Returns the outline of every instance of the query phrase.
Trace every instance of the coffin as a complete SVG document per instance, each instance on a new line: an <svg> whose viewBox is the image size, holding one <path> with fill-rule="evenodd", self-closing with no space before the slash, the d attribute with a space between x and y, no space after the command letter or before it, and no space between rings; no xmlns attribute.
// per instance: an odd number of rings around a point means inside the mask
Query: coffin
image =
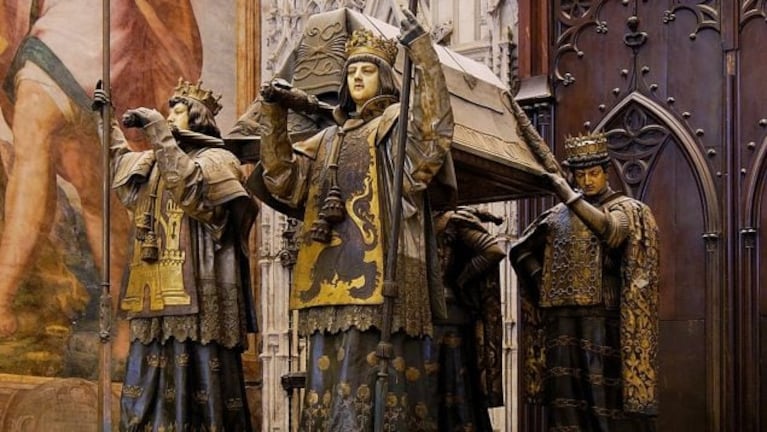
<svg viewBox="0 0 767 432"><path fill-rule="evenodd" d="M452 153L457 175L459 204L474 204L536 196L549 193L548 185L541 181L541 174L545 171L541 162L541 153L548 153L539 137L537 142L524 132L523 124L529 122L518 108L504 84L484 65L439 45L434 46L441 60L450 92L455 122L454 139ZM344 45L349 34L358 28L364 27L390 38L397 37L399 29L377 19L346 9L313 15L307 22L303 37L284 65L276 75L332 105L336 100L336 93L344 76L342 71L345 60ZM256 128L260 102L256 101L240 119L224 141L245 162L257 162L259 153L259 140ZM291 113L289 119L291 135L294 140L308 137L332 122L332 116L317 115L312 117ZM404 55L402 49L395 69L401 74Z"/></svg>

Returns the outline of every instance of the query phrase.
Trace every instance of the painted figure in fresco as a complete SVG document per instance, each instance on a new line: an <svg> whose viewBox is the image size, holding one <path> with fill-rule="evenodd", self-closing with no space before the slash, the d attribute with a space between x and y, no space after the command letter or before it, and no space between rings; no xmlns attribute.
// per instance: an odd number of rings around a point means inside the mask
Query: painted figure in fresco
<svg viewBox="0 0 767 432"><path fill-rule="evenodd" d="M91 98L88 93L102 73L102 2L98 0L37 1L0 2L0 77L3 87L0 97L0 108L12 131L12 142L2 145L3 164L9 175L4 194L4 225L0 242L0 338L14 335L19 325L13 303L54 223L57 207L57 177L73 186L81 208L86 237L96 266L101 266L101 188L102 181L99 133L95 116L90 110ZM111 3L111 75L117 112L149 101L156 106L164 105L168 88L172 88L179 76L199 78L202 65L202 50L199 32L190 1L163 0L150 2L116 0ZM111 281L119 281L127 260L124 246L131 225L127 213L115 210L110 219L112 238ZM142 135L129 131L126 135L135 149L148 148ZM114 345L118 358L123 357L128 343L119 338Z"/></svg>
<svg viewBox="0 0 767 432"><path fill-rule="evenodd" d="M402 20L400 42L406 47L417 72L408 125L398 124L399 96L391 67L397 54L396 41L380 38L364 28L353 32L346 45L345 79L339 91L339 110L346 120L292 146L288 138L287 115L292 90L285 90L279 81L266 84L262 89L261 126L261 176L256 178L278 203L300 211L304 221L291 294L291 309L299 309L299 332L310 339L305 396L300 425L302 431L371 431L378 360L375 351L381 336L384 268L388 232L395 200L403 200L402 229L398 252L397 279L399 290L394 309L392 332L393 356L383 421L389 431L438 430L437 359L433 357L433 314L430 296L439 268L427 186L440 185L453 192L455 183L449 181L449 154L453 130L453 117L444 76L428 35L410 12L402 11L408 19ZM394 140L399 128L407 128L406 169L402 196L393 196Z"/></svg>
<svg viewBox="0 0 767 432"><path fill-rule="evenodd" d="M447 319L435 319L435 344L438 348L441 404L439 431L466 431L493 432L488 409L503 405L502 372L502 315L500 293L499 264L506 254L495 235L490 234L483 224L487 222L502 223L502 219L479 209L468 207L460 207L456 210L440 212L435 215L439 255L442 269L447 309Z"/></svg>
<svg viewBox="0 0 767 432"><path fill-rule="evenodd" d="M111 151L114 187L120 200L134 216L134 236L129 243L130 268L119 299L120 309L129 320L131 340L121 398L121 431L194 430L247 431L251 429L240 355L246 347L246 331L253 331L247 252L247 238L256 213L255 203L245 189L238 159L224 147L213 116L222 108L212 93L199 85L180 80L169 102L170 112L166 121L158 111L145 108L130 109L122 119L127 127L140 127L152 146L151 150L136 152L129 149L119 127L113 123ZM103 92L97 91L97 105L105 103Z"/></svg>
<svg viewBox="0 0 767 432"><path fill-rule="evenodd" d="M572 172L577 190L558 174L545 174L562 202L541 215L512 247L510 257L523 285L521 289L524 315L528 325L523 330L527 393L533 398L542 391L543 402L548 410L548 431L653 431L657 405L657 382L658 310L659 292L658 229L651 211L645 204L612 190L608 180L609 157L606 136L600 133L567 138L565 143L566 167Z"/></svg>

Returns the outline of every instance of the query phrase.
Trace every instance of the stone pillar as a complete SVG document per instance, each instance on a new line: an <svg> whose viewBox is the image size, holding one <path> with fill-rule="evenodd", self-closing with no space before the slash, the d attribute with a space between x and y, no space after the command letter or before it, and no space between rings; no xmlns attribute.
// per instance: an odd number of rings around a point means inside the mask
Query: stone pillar
<svg viewBox="0 0 767 432"><path fill-rule="evenodd" d="M291 355L291 335L288 308L288 298L290 285L289 244L282 235L290 229L287 217L264 205L261 209L261 219L259 267L261 292L260 311L261 355L263 375L262 402L263 415L261 431L289 431L290 407L288 394L281 385L281 378L290 372L291 364L295 364L297 359Z"/></svg>

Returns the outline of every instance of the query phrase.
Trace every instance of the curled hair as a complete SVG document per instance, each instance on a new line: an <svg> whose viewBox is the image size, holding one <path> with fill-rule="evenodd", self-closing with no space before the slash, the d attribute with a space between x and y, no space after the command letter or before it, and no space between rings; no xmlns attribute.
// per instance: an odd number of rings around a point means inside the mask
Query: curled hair
<svg viewBox="0 0 767 432"><path fill-rule="evenodd" d="M384 60L376 56L368 54L360 54L347 59L343 69L345 74L351 64L361 62L369 62L378 66L379 72L379 87L377 96L386 95L390 95L399 99L399 89L394 78L393 68ZM348 113L356 111L356 105L349 92L347 76L344 75L338 94L339 100L339 105L343 111Z"/></svg>
<svg viewBox="0 0 767 432"><path fill-rule="evenodd" d="M221 134L215 120L214 116L206 106L199 101L189 98L174 96L169 101L169 107L172 108L180 102L188 107L189 127L191 131L200 133L217 138L221 138Z"/></svg>

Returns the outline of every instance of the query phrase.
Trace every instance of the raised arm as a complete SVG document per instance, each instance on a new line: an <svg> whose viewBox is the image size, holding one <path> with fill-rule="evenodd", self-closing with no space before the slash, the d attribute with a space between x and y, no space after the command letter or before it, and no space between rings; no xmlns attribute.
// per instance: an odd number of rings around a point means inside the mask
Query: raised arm
<svg viewBox="0 0 767 432"><path fill-rule="evenodd" d="M154 152L135 152L131 150L113 112L112 114L109 149L110 155L110 169L112 177L112 186L123 205L130 210L134 209L136 202L139 183L147 182L149 174L154 163ZM99 112L105 105L112 105L103 89L97 87L94 92L94 97L92 105L93 110ZM103 129L103 118L99 115L98 120L99 130Z"/></svg>
<svg viewBox="0 0 767 432"><path fill-rule="evenodd" d="M260 159L264 169L263 176L265 184L270 193L278 197L285 197L292 188L293 178L293 169L295 161L291 144L288 136L287 121L287 109L279 104L272 96L272 83L262 87L262 95L264 99L262 106L262 111L260 119L260 132L261 138Z"/></svg>
<svg viewBox="0 0 767 432"><path fill-rule="evenodd" d="M288 107L306 112L308 105L317 103L316 98L307 101L308 96L300 90L288 88L286 83L281 80L275 80L263 85L261 90L262 104L259 129L261 137L260 156L263 169L263 182L270 194L280 201L294 208L301 207L307 195L309 174L313 161L313 154L295 151L289 138L287 120ZM303 147L315 147L316 141L320 139L321 134L304 141Z"/></svg>
<svg viewBox="0 0 767 432"><path fill-rule="evenodd" d="M187 215L215 228L223 226L226 214L220 205L234 197L247 195L240 183L242 174L239 170L239 163L234 155L223 149L215 147L197 151L194 159L181 148L172 133L168 123L158 111L146 108L137 108L126 112L123 121L131 126L141 126L153 148L155 164L166 187L173 196L174 202L182 208Z"/></svg>
<svg viewBox="0 0 767 432"><path fill-rule="evenodd" d="M407 150L409 159L414 162L410 172L411 187L415 190L422 190L440 169L450 149L452 142L454 122L450 101L450 97L442 67L429 35L409 10L402 9L405 18L401 24L400 42L405 46L414 66L413 98L410 105L411 112L408 127L408 137Z"/></svg>

